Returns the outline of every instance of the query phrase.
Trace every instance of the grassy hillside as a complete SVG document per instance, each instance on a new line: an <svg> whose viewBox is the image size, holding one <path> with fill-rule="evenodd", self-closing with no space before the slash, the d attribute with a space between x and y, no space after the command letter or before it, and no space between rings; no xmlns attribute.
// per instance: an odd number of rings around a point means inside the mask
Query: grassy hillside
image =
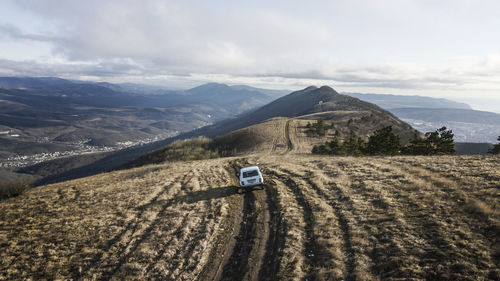
<svg viewBox="0 0 500 281"><path fill-rule="evenodd" d="M0 201L0 279L79 279L92 280L115 279L223 280L245 279L276 280L393 280L397 279L434 280L498 280L500 276L500 208L498 191L500 158L468 156L456 157L318 157L288 154L279 156L265 155L243 159L226 158L155 165L113 172L33 189L20 196ZM234 171L238 167L257 163L262 167L266 188L243 193L235 187Z"/></svg>

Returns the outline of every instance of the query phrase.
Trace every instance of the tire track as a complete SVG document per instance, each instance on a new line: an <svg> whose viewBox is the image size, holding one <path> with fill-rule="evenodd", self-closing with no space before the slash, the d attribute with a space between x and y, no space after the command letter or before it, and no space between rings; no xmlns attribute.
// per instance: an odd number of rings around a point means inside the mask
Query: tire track
<svg viewBox="0 0 500 281"><path fill-rule="evenodd" d="M257 217L256 222L256 236L254 245L252 250L249 256L249 270L244 279L247 280L258 280L259 273L264 265L264 257L267 251L266 246L268 244L270 233L270 214L267 197L267 193L264 191L267 187L263 187L262 190L256 190L252 192L255 194L256 200L256 207L254 211Z"/></svg>
<svg viewBox="0 0 500 281"><path fill-rule="evenodd" d="M267 197L267 193L262 190L251 189L244 193L243 198L243 203L242 218L240 223L239 230L231 255L225 263L219 280L257 280L259 273L263 266L263 258L265 255L269 237L269 225L270 217ZM247 165L247 161L245 160L233 163L232 168L235 174L243 165Z"/></svg>
<svg viewBox="0 0 500 281"><path fill-rule="evenodd" d="M369 213L369 217L362 219L359 223L376 223L375 227L366 229L371 240L372 249L368 254L373 264L372 269L380 278L384 279L390 276L398 278L402 278L405 276L419 276L420 272L416 272L410 268L406 268L401 259L402 257L411 258L407 250L415 246L410 244L416 241L422 240L417 235L414 229L410 229L406 220L400 216L401 212L392 202L383 191L389 188L384 180L384 190L379 189L374 186L366 186L365 181L357 180L351 184L350 197L358 201L365 202L366 212ZM350 170L357 171L362 170L365 179L370 179L377 182L384 179L373 174L373 170L367 169L367 165L363 163L361 168L357 166L352 167L347 165L342 165L349 175ZM317 169L316 172L311 174L311 178L314 174L318 177L321 177L321 169ZM353 174L351 178L356 178ZM386 256L390 253L389 257Z"/></svg>
<svg viewBox="0 0 500 281"><path fill-rule="evenodd" d="M275 182L273 180L270 184L266 184L265 190L267 199L267 204L270 216L269 227L269 236L267 242L265 255L262 260L266 262L262 266L258 276L258 280L268 280L273 281L277 279L277 275L279 271L279 267L281 260L280 252L283 250L285 242L285 230L282 217L279 212L281 207L278 201L276 186ZM266 177L268 182L270 181L270 177Z"/></svg>
<svg viewBox="0 0 500 281"><path fill-rule="evenodd" d="M304 178L323 199L333 208L341 229L345 254L345 262L346 268L344 275L344 280L354 280L361 279L372 280L377 278L372 273L373 265L370 265L369 251L367 253L367 245L360 245L360 243L366 243L366 230L362 229L364 213L359 213L364 209L357 206L362 202L358 200L354 201L352 188L353 184L344 170L347 169L348 164L343 161L334 162L337 168L332 170L330 165L328 165L323 161L313 161L310 163L316 166L316 171L325 171L325 178L329 180L336 179L332 181L325 182L326 186L322 188L315 184L311 176ZM307 174L312 175L313 174L310 170L306 170Z"/></svg>
<svg viewBox="0 0 500 281"><path fill-rule="evenodd" d="M351 197L363 202L368 202L372 205L367 210L378 222L375 228L369 228L370 237L374 237L376 242L370 255L374 265L374 271L382 278L392 277L399 278L406 276L413 276L424 279L457 279L460 273L453 273L461 262L459 256L467 255L455 241L455 237L466 235L463 231L456 232L460 229L467 229L466 224L453 224L453 215L449 214L440 215L442 211L441 206L428 205L429 201L435 202L439 196L431 196L432 187L422 188L421 183L417 178L412 178L401 187L400 178L408 179L405 172L391 166L382 164L374 164L370 161L362 160L362 163L353 163L341 165L342 169L353 178L358 178L360 170L367 183L374 182L371 186L367 186L364 181L358 180L353 185ZM481 251L477 251L476 257L484 260L481 253L487 252L484 246ZM408 266L407 260L411 260L420 265L420 267ZM470 236L467 241L475 241ZM475 247L473 242L468 247ZM383 182L379 188L379 182Z"/></svg>
<svg viewBox="0 0 500 281"><path fill-rule="evenodd" d="M355 280L354 271L356 267L356 262L354 256L354 250L352 244L352 237L350 228L347 220L341 210L342 208L337 204L338 200L336 200L330 196L325 193L317 184L312 181L313 176L311 172L307 171L305 176L298 174L288 170L283 170L290 175L296 178L300 178L304 180L308 186L310 186L319 197L323 199L331 206L334 211L335 216L337 217L342 236L344 251L346 253L344 262L345 266L344 276L344 280ZM319 266L324 266L323 264L319 264Z"/></svg>
<svg viewBox="0 0 500 281"><path fill-rule="evenodd" d="M234 238L240 231L240 227L242 218L243 197L228 200L231 207L229 211L234 211L226 219L222 219L219 225L217 225L216 233L212 242L215 245L207 256L207 262L202 269L198 277L198 280L220 280L223 268L229 259L235 245L236 241ZM224 230L222 231L217 231L218 230Z"/></svg>
<svg viewBox="0 0 500 281"><path fill-rule="evenodd" d="M269 173L284 183L292 192L297 202L301 207L303 211L302 213L305 224L305 231L306 239L304 245L304 254L306 261L307 267L305 279L307 280L314 279L314 276L318 268L319 268L320 262L317 257L320 250L320 248L316 240L316 236L314 232L314 227L315 221L312 209L301 190L301 188L294 180L287 176L282 174L275 170L270 170Z"/></svg>
<svg viewBox="0 0 500 281"><path fill-rule="evenodd" d="M153 220L141 233L139 237L135 239L131 239L122 249L118 255L120 257L117 264L113 265L109 270L105 271L100 279L103 280L108 280L115 275L130 258L135 252L142 243L148 239L153 235L153 230L160 224L161 220L165 217L169 207L179 202L175 198L171 198L164 202L160 209ZM186 181L180 181L185 182Z"/></svg>
<svg viewBox="0 0 500 281"><path fill-rule="evenodd" d="M165 253L168 248L168 245L176 238L178 239L181 233L179 228L177 228L171 232L171 235L169 235L169 240L168 240L163 243L166 247L162 247L158 253L153 259L153 260L147 267L145 271L148 277L149 278L156 279L160 279L164 278L161 273L155 270L155 267L157 264L163 257ZM189 216L185 216L179 225L181 226L186 224L188 217Z"/></svg>
<svg viewBox="0 0 500 281"><path fill-rule="evenodd" d="M344 262L346 266L346 269L344 275L344 280L355 280L354 271L356 267L356 263L354 255L354 251L352 243L352 239L351 230L349 226L348 221L344 215L341 207L338 203L340 198L344 198L341 195L336 198L332 198L332 197L328 195L311 180L311 176L307 177L304 177L304 179L320 197L325 199L329 205L333 208L335 215L338 219L338 221L342 235L344 251L346 253ZM337 186L334 186L335 189L339 190Z"/></svg>
<svg viewBox="0 0 500 281"><path fill-rule="evenodd" d="M273 134L273 138L272 145L270 152L270 154L273 154L279 149L277 148L281 146L279 139L280 141L280 135L279 133L277 134ZM275 123L276 129L276 131L279 132L281 128L279 127L281 127L279 122L277 122Z"/></svg>
<svg viewBox="0 0 500 281"><path fill-rule="evenodd" d="M195 266L197 262L196 258L192 256L201 239L205 236L208 230L209 217L214 213L212 205L209 201L205 200L203 203L204 207L202 211L195 205L190 206L189 213L184 216L183 221L178 229L169 236L175 236L176 240L181 242L176 244L175 253L167 259L171 261L168 265L168 271L172 272L168 279L179 279L185 271ZM172 237L167 241L165 241L164 246L149 265L146 271L147 273L151 271L158 261L165 258L164 253L171 247L170 243L173 239ZM179 202L186 202L190 204L195 204L196 200L191 200L187 197L202 191L209 191L209 188L194 190L192 186L185 196L187 200L182 200L182 196ZM207 179L201 176L195 170L193 179L196 181L194 185L199 187L202 179L205 187L209 187L210 185ZM158 273L153 273L154 279L162 279L166 277ZM201 217L200 221L194 224L188 223ZM216 174L212 166L210 168L210 175ZM212 184L218 182L214 180Z"/></svg>
<svg viewBox="0 0 500 281"><path fill-rule="evenodd" d="M202 241L203 237L206 237L208 232L208 224L211 219L204 216L202 221L200 224L203 226L196 229L196 233L187 246L187 250L183 257L184 260L188 260L193 261L193 255L195 248L199 245L199 241ZM207 177L200 177L208 188L209 191L211 185L218 182L218 185L223 184L220 179L225 177L225 175L218 173L212 169L211 175L217 175L213 179L209 181ZM205 201L206 208L210 211L207 212L212 216L212 214L220 214L221 204L217 204L216 209L217 210L213 210L213 205L210 199L209 201ZM177 276L182 276L183 273L189 270L194 271L196 267L197 263L193 262L190 266L183 269Z"/></svg>
<svg viewBox="0 0 500 281"><path fill-rule="evenodd" d="M255 207L255 196L251 193L246 192L244 196L243 213L242 220L239 228L239 232L236 238L236 243L227 263L224 265L220 280L242 280L248 271L249 270L248 265L250 252L254 246L256 235L256 213L252 211Z"/></svg>
<svg viewBox="0 0 500 281"><path fill-rule="evenodd" d="M203 268L198 276L199 280L221 280L225 266L233 255L234 249L237 242L236 238L241 232L240 228L242 224L244 212L244 197L240 197L238 198L229 200L230 210L231 213L227 220L221 220L220 229L230 231L222 231L215 235L213 243L217 245L213 248L208 256L208 261ZM236 177L236 173L240 164L235 160L230 160L224 169L227 173L233 182L239 183L239 179ZM233 189L237 190L236 185Z"/></svg>
<svg viewBox="0 0 500 281"><path fill-rule="evenodd" d="M88 264L84 266L82 270L76 269L72 270L74 280L82 278L82 274L92 274L101 274L101 268L108 268L111 266L109 257L114 256L121 256L130 245L132 243L134 236L133 234L137 232L138 225L144 222L142 218L148 208L158 203L159 198L169 191L176 183L180 178L183 183L188 175L183 176L175 178L171 183L168 184L150 200L146 203L136 208L139 212L134 219L129 221L122 231L121 231L112 238L103 246L104 250L92 258ZM125 236L130 236L130 237L123 247L118 245L121 241L127 240ZM114 247L118 247L117 253L112 250ZM93 268L97 270L97 272L93 272Z"/></svg>
<svg viewBox="0 0 500 281"><path fill-rule="evenodd" d="M413 216L407 216L408 212L403 212L407 218L413 221L418 221L419 225L423 225L427 230L423 235L425 240L430 242L435 253L439 262L447 267L451 267L455 264L460 262L462 256L466 256L472 252L475 257L477 269L488 270L488 268L484 267L485 261L490 262L495 257L485 256L489 249L498 249L499 237L478 225L478 219L463 211L463 206L458 202L465 202L467 199L465 193L459 190L456 183L450 183L448 178L443 179L439 177L431 180L428 176L423 178L428 182L431 182L432 186L425 192L428 196L431 191L434 195L430 198L417 199L406 194L402 194L401 191L394 191L401 199L405 199L410 202L408 205L411 209ZM379 167L375 166L373 167L397 173L407 173L407 178L415 187L416 191L411 193L422 197L422 191L421 180L422 170L415 168L396 168L388 164L383 160ZM461 213L459 222L456 217L440 206L433 206L428 204L423 206L430 199L433 201L444 196L447 204L456 212ZM469 241L466 249L460 246L462 238ZM475 233L483 237L481 239L476 239L469 233ZM450 198L450 191L460 193ZM450 237L462 237L458 242ZM435 193L441 189L442 194ZM491 243L482 244L487 241ZM432 256L430 261L432 264Z"/></svg>

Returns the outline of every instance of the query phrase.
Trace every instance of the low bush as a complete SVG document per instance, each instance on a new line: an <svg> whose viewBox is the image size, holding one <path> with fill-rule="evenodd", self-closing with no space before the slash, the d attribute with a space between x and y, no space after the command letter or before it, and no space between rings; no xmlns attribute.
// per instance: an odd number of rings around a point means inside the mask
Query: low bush
<svg viewBox="0 0 500 281"><path fill-rule="evenodd" d="M11 181L0 185L0 200L8 198L17 196L23 193L23 192L31 187L32 182L22 179L18 179L20 180Z"/></svg>
<svg viewBox="0 0 500 281"><path fill-rule="evenodd" d="M493 154L500 154L500 135L497 140L499 141L499 143L494 145L491 149L488 150L488 153Z"/></svg>

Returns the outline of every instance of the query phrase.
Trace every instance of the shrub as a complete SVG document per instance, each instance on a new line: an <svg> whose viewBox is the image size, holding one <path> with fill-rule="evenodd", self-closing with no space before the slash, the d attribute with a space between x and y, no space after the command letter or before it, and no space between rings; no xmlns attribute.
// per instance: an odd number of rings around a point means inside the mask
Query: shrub
<svg viewBox="0 0 500 281"><path fill-rule="evenodd" d="M391 125L375 131L369 138L367 143L352 132L350 136L342 142L339 140L340 132L337 131L333 140L322 145L313 147L312 153L319 154L361 156L365 154L372 155L396 155L401 153L411 155L439 155L454 154L455 152L452 130L447 130L445 126L433 132L426 132L425 138L421 138L418 133L415 133L414 138L409 145L402 147L400 136L393 133ZM490 153L500 153L500 143L490 150Z"/></svg>
<svg viewBox="0 0 500 281"><path fill-rule="evenodd" d="M395 155L400 153L401 147L401 140L399 136L394 134L392 130L392 126L388 126L381 129L375 131L373 135L370 136L365 151L367 154L374 155Z"/></svg>
<svg viewBox="0 0 500 281"><path fill-rule="evenodd" d="M415 155L451 155L455 153L454 143L452 130L447 130L445 126L433 132L428 132L425 134L425 138L421 138L416 134L410 144L403 149L404 154Z"/></svg>
<svg viewBox="0 0 500 281"><path fill-rule="evenodd" d="M355 134L351 132L351 135L344 142L342 146L343 152L344 150L345 155L356 156L363 156L363 152L365 149L365 142Z"/></svg>
<svg viewBox="0 0 500 281"><path fill-rule="evenodd" d="M317 136L315 137L321 136L325 136L328 130L332 128L333 127L333 123L331 126L326 126L324 120L320 119L313 124L309 123L305 126L309 129L305 132L310 136Z"/></svg>
<svg viewBox="0 0 500 281"><path fill-rule="evenodd" d="M312 150L312 154L337 155L362 156L365 145L364 141L353 133L351 133L350 137L342 142L340 140L337 136L332 140L321 145L315 145Z"/></svg>
<svg viewBox="0 0 500 281"><path fill-rule="evenodd" d="M499 141L499 143L494 145L493 148L489 149L488 152L488 153L493 154L500 154L500 135L497 140Z"/></svg>
<svg viewBox="0 0 500 281"><path fill-rule="evenodd" d="M0 185L0 199L4 199L17 196L22 194L23 192L31 187L32 182L27 180L21 179L13 181Z"/></svg>

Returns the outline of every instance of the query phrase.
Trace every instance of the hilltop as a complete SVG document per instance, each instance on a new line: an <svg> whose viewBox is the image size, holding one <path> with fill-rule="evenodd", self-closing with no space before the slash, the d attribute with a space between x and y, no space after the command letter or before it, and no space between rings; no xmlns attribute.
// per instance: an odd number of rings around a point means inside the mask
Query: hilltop
<svg viewBox="0 0 500 281"><path fill-rule="evenodd" d="M324 142L334 137L336 132L346 137L353 133L365 139L376 130L388 126L392 126L395 133L401 136L403 143L407 143L414 135L416 131L407 124L398 119L388 112L373 104L345 95L339 94L332 88L325 86L319 88L312 86L282 97L262 107L236 118L230 119L198 130L193 136L205 136L212 137L214 141L205 141L202 148L199 142L193 142L183 143L183 146L204 150L203 155L214 155L224 156L245 155L253 153L279 154L292 152L297 153L310 153L313 146ZM159 162L163 158L171 160L172 153L170 148L166 147L144 156L131 164L133 166L145 164L154 159ZM335 126L325 136L313 137L308 132L307 124L310 124L318 120L323 120L330 126ZM176 144L177 150L180 144Z"/></svg>
<svg viewBox="0 0 500 281"><path fill-rule="evenodd" d="M407 124L397 118L387 111L373 104L345 95L340 94L330 87L326 86L319 87L311 86L304 89L279 98L274 101L255 110L237 117L207 127L200 130L200 134L210 137L215 137L278 117L291 118L303 120L316 120L321 119L340 124L339 128L348 134L351 130L358 135L365 136L377 129L387 126L393 126L394 131L400 135L404 141L408 140L414 135L414 130Z"/></svg>

